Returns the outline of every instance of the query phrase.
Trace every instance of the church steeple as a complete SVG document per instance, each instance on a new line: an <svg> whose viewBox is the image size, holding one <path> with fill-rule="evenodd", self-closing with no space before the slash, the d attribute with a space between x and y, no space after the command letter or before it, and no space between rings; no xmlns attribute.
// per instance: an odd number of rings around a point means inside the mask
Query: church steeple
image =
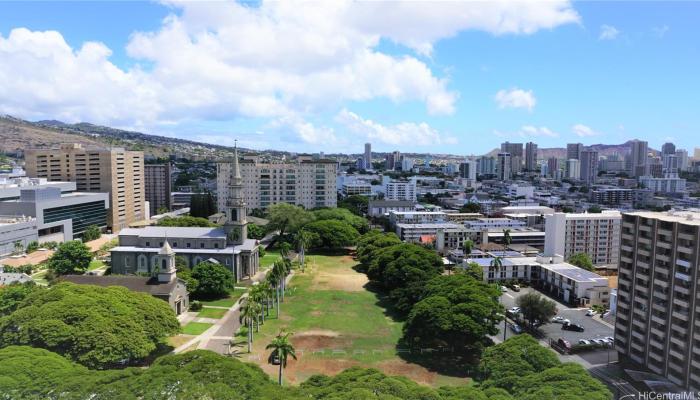
<svg viewBox="0 0 700 400"><path fill-rule="evenodd" d="M243 188L238 157L237 142L234 147L234 154L230 169L228 190L228 194L226 202L226 208L227 220L224 227L228 240L231 244L238 245L242 244L247 239L247 234L246 205L243 196Z"/></svg>
<svg viewBox="0 0 700 400"><path fill-rule="evenodd" d="M160 283L166 283L171 282L176 276L175 253L169 244L166 237L164 244L160 250L157 257L158 268L158 272L157 276Z"/></svg>

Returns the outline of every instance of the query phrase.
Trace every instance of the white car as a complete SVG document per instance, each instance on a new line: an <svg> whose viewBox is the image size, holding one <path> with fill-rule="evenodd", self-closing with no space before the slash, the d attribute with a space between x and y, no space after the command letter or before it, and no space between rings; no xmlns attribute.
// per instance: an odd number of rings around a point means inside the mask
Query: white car
<svg viewBox="0 0 700 400"><path fill-rule="evenodd" d="M577 342L581 345L589 345L592 343L588 340L584 339L581 339Z"/></svg>
<svg viewBox="0 0 700 400"><path fill-rule="evenodd" d="M508 310L510 312L514 314L517 314L521 312L521 311L520 307L512 307L512 308Z"/></svg>
<svg viewBox="0 0 700 400"><path fill-rule="evenodd" d="M611 337L607 336L609 337L604 337L604 339L611 343L614 343L614 339L615 338Z"/></svg>
<svg viewBox="0 0 700 400"><path fill-rule="evenodd" d="M603 339L591 339L591 342L598 345L607 345L607 341Z"/></svg>
<svg viewBox="0 0 700 400"><path fill-rule="evenodd" d="M554 323L569 324L570 324L570 320L560 316L557 316L552 319L553 324Z"/></svg>
<svg viewBox="0 0 700 400"><path fill-rule="evenodd" d="M505 293L506 292L508 291L507 287L505 286L501 286L501 291Z"/></svg>
<svg viewBox="0 0 700 400"><path fill-rule="evenodd" d="M596 311L592 309L588 309L586 313L586 316L594 316L596 313Z"/></svg>

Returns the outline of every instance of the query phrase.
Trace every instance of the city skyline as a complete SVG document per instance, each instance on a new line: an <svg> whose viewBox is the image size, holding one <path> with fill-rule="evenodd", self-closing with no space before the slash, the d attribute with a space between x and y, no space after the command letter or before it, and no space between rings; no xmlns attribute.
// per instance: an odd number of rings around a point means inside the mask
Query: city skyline
<svg viewBox="0 0 700 400"><path fill-rule="evenodd" d="M459 13L445 5L409 3L398 6L390 28L370 19L371 7L355 3L332 3L311 13L300 13L279 3L242 4L236 3L55 3L3 3L0 19L0 74L19 78L0 82L0 92L8 94L0 112L31 120L55 119L67 122L87 122L218 144L231 144L239 136L243 147L303 152L310 147L324 152L346 151L358 141L371 142L375 151L472 154L486 153L504 141L537 143L541 148L563 147L568 143L622 143L635 138L648 140L650 148L659 149L666 140L691 151L700 125L691 97L700 87L696 71L700 68L692 16L697 14L697 3L513 3L483 8L479 18L469 3L459 5ZM294 43L278 42L286 36L305 39ZM420 26L418 35L409 26ZM334 21L332 29L322 22Z"/></svg>

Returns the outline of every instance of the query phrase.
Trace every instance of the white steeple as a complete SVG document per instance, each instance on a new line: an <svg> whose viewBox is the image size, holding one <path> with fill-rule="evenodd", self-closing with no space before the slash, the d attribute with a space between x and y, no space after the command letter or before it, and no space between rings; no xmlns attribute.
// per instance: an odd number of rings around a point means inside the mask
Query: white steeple
<svg viewBox="0 0 700 400"><path fill-rule="evenodd" d="M242 244L247 239L247 234L246 205L243 196L243 192L242 179L240 171L240 167L238 157L237 142L234 147L234 154L231 166L229 179L228 192L226 203L226 208L227 220L224 226L229 243L236 245Z"/></svg>
<svg viewBox="0 0 700 400"><path fill-rule="evenodd" d="M158 281L161 283L167 283L172 281L176 276L175 253L169 244L167 238L166 238L163 245L159 251L157 256L158 276Z"/></svg>

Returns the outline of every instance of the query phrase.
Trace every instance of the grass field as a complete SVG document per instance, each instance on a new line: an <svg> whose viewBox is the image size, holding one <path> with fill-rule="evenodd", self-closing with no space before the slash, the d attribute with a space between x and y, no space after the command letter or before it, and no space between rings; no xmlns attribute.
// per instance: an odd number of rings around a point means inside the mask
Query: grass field
<svg viewBox="0 0 700 400"><path fill-rule="evenodd" d="M406 362L397 352L397 344L402 334L402 322L393 319L379 295L366 289L367 279L365 275L357 272L352 268L356 263L351 257L345 255L337 256L313 255L307 257L307 267L304 273L297 271L289 286L289 291L282 305L280 319L274 318L274 311L271 316L254 336L253 354L242 358L257 362L271 375L276 373L277 367L266 363L269 352L263 349L281 329L294 333L291 340L297 351L298 361L290 360L285 372L286 380L298 384L315 373L334 374L352 366L374 367L393 375L404 375L421 383L439 386L447 384L464 384L467 379L444 376L418 365ZM241 332L236 339L245 344L245 333Z"/></svg>
<svg viewBox="0 0 700 400"><path fill-rule="evenodd" d="M228 307L232 307L239 298L245 293L246 289L235 289L231 291L228 297L221 299L205 301L201 301L202 305L207 306Z"/></svg>
<svg viewBox="0 0 700 400"><path fill-rule="evenodd" d="M182 333L186 335L198 335L204 332L214 324L207 323L195 322L190 322L182 328Z"/></svg>
<svg viewBox="0 0 700 400"><path fill-rule="evenodd" d="M197 315L197 317L202 318L208 318L219 319L223 317L226 313L229 310L225 309L215 308L210 308L204 307Z"/></svg>
<svg viewBox="0 0 700 400"><path fill-rule="evenodd" d="M104 262L100 260L95 259L90 262L88 269L88 271L90 271L98 269L104 266Z"/></svg>

